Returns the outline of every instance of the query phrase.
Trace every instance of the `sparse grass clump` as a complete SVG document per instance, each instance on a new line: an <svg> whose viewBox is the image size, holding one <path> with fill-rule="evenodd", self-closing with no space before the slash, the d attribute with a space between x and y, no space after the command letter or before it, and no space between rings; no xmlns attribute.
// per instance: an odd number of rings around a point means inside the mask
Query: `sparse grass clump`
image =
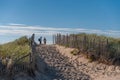
<svg viewBox="0 0 120 80"><path fill-rule="evenodd" d="M79 50L77 49L75 49L71 51L71 54L76 55L77 55L79 54Z"/></svg>

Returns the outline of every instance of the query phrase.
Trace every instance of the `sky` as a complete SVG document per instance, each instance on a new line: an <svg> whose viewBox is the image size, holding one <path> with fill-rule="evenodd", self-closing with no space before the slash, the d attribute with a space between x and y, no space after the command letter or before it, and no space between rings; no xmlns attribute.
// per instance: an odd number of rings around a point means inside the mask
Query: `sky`
<svg viewBox="0 0 120 80"><path fill-rule="evenodd" d="M120 36L120 0L0 0L0 44L15 40L16 39L20 37L25 35L30 36L34 33L36 34L36 41L41 36L46 37L48 42L48 43L52 43L52 35L58 33L66 34L69 33L78 33L82 32L89 33L95 33L119 38Z"/></svg>

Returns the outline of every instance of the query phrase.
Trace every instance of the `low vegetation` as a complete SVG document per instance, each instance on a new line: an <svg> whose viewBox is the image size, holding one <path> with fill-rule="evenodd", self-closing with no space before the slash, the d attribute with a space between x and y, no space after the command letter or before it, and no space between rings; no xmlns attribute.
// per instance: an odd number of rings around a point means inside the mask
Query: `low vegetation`
<svg viewBox="0 0 120 80"><path fill-rule="evenodd" d="M71 51L71 54L76 55L77 55L79 54L79 50L77 49L75 49Z"/></svg>
<svg viewBox="0 0 120 80"><path fill-rule="evenodd" d="M1 45L0 46L0 58L5 59L3 58L10 57L14 60L16 60L22 56L23 56L29 53L30 51L29 43L29 39L25 36L24 36L20 38L15 40L16 41L11 42ZM26 61L29 59L27 58L23 59Z"/></svg>

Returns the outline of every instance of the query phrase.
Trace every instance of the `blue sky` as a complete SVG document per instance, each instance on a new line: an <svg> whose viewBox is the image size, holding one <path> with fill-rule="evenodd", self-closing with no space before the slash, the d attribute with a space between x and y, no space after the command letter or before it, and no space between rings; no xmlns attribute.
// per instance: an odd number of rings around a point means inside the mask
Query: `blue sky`
<svg viewBox="0 0 120 80"><path fill-rule="evenodd" d="M120 0L0 0L0 43L4 43L15 39L23 35L25 35L29 36L33 33L36 33L36 40L40 35L47 37L47 38L50 44L51 42L51 35L56 33L59 32L64 33L62 34L70 33L83 32L90 33L94 33L107 35L115 37L119 37L120 33Z"/></svg>

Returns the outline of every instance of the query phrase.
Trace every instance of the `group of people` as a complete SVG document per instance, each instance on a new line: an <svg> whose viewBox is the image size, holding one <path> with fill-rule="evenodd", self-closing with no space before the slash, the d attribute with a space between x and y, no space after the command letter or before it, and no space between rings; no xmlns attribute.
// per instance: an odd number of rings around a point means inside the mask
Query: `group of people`
<svg viewBox="0 0 120 80"><path fill-rule="evenodd" d="M38 37L39 44L47 44L46 43L47 41L45 37L42 39L42 35L39 39ZM31 41L34 42L36 41L34 41L35 37L35 34L32 34ZM42 42L43 40L43 43Z"/></svg>
<svg viewBox="0 0 120 80"><path fill-rule="evenodd" d="M44 37L42 41L42 35L38 40L41 45L43 40L43 44L46 44L46 40L47 41L45 37Z"/></svg>

